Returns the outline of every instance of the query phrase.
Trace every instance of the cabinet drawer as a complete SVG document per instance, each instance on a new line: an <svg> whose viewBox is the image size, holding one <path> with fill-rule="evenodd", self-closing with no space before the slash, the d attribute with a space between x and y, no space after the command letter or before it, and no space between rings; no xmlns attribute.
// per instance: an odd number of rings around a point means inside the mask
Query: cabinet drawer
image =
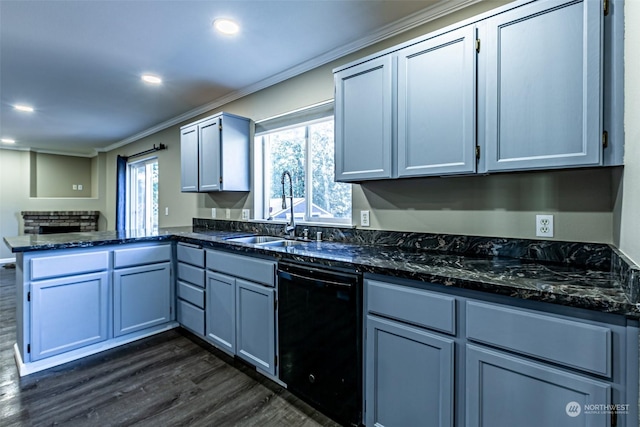
<svg viewBox="0 0 640 427"><path fill-rule="evenodd" d="M182 300L178 300L177 307L177 312L178 322L184 327L204 337L205 311L197 307Z"/></svg>
<svg viewBox="0 0 640 427"><path fill-rule="evenodd" d="M419 289L371 280L367 280L367 312L403 321L427 328L451 334L456 334L456 323L455 319L456 307L455 298Z"/></svg>
<svg viewBox="0 0 640 427"><path fill-rule="evenodd" d="M189 302L198 307L204 308L204 295L205 297L204 289L197 287L181 281L178 281L177 293L179 298Z"/></svg>
<svg viewBox="0 0 640 427"><path fill-rule="evenodd" d="M178 263L177 270L178 268L178 278L185 281L198 286L204 288L205 284L205 274L203 269L186 264L182 263Z"/></svg>
<svg viewBox="0 0 640 427"><path fill-rule="evenodd" d="M109 266L109 253L106 251L82 253L72 253L61 255L35 258L31 259L31 279L36 280L64 276L68 276L80 274L107 270Z"/></svg>
<svg viewBox="0 0 640 427"><path fill-rule="evenodd" d="M470 339L582 370L588 372L611 377L612 343L612 333L610 328L579 322L521 309L516 310L504 306L468 301L466 305L467 321L467 337Z"/></svg>
<svg viewBox="0 0 640 427"><path fill-rule="evenodd" d="M167 244L166 245L139 247L114 250L114 268L120 268L130 266L150 264L167 261L171 261L171 246Z"/></svg>
<svg viewBox="0 0 640 427"><path fill-rule="evenodd" d="M198 267L205 268L205 253L203 249L199 247L190 246L182 243L178 243L177 248L177 257L178 261L193 265Z"/></svg>
<svg viewBox="0 0 640 427"><path fill-rule="evenodd" d="M207 251L206 262L207 268L251 281L271 286L275 286L275 279L276 263L272 261L256 258L217 251Z"/></svg>

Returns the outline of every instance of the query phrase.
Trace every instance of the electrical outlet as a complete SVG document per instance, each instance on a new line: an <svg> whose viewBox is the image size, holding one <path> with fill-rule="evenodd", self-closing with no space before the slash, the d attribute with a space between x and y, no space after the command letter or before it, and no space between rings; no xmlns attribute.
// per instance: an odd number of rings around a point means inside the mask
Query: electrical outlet
<svg viewBox="0 0 640 427"><path fill-rule="evenodd" d="M242 209L242 220L249 220L250 218L250 210L248 209Z"/></svg>
<svg viewBox="0 0 640 427"><path fill-rule="evenodd" d="M360 211L360 223L362 227L369 227L370 225L370 211L368 210L362 210L364 211Z"/></svg>
<svg viewBox="0 0 640 427"><path fill-rule="evenodd" d="M169 208L167 207L165 207L165 216L168 216L169 214Z"/></svg>
<svg viewBox="0 0 640 427"><path fill-rule="evenodd" d="M553 215L536 215L536 237L554 237L554 230Z"/></svg>
<svg viewBox="0 0 640 427"><path fill-rule="evenodd" d="M81 184L80 183L77 187L78 190L81 191L83 190L83 185Z"/></svg>
<svg viewBox="0 0 640 427"><path fill-rule="evenodd" d="M211 208L211 218L214 219L216 218L216 208Z"/></svg>
<svg viewBox="0 0 640 427"><path fill-rule="evenodd" d="M225 215L226 219L230 219L231 217L231 212L229 208L226 209L226 213Z"/></svg>
<svg viewBox="0 0 640 427"><path fill-rule="evenodd" d="M79 187L75 184L72 185L72 190L77 190L78 188Z"/></svg>

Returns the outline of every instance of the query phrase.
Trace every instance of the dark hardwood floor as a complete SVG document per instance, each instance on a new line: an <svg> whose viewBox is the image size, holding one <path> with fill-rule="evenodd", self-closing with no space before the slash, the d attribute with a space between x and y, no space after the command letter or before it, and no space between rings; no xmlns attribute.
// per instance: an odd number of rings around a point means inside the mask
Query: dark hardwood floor
<svg viewBox="0 0 640 427"><path fill-rule="evenodd" d="M251 368L208 346L186 332L174 330L48 370L19 378L13 357L13 345L15 341L15 270L0 268L0 426L151 426L155 427L176 426L337 426L334 422L295 397L285 389L258 374Z"/></svg>

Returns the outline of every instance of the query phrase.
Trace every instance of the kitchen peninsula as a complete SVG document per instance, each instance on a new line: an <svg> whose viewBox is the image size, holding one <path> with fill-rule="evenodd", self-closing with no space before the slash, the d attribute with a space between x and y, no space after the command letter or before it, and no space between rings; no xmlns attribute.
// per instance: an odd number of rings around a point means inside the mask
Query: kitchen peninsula
<svg viewBox="0 0 640 427"><path fill-rule="evenodd" d="M311 235L322 230L325 241L302 241L292 245L278 247L228 241L232 238L253 235L280 235L283 227L269 224L194 219L194 226L162 229L152 232L104 232L57 235L36 235L5 238L5 243L17 254L18 271L18 342L15 348L19 368L24 375L181 325L175 308L175 245L184 244L251 257L355 268L365 275L365 325L369 337L364 349L366 370L363 388L368 400L386 396L374 359L385 354L383 335L401 336L398 331L441 340L451 351L446 364L439 367L452 374L441 378L435 389L451 393L437 413L476 418L483 404L463 395L466 388L482 395L485 386L479 371L492 366L509 366L508 373L548 379L546 393L563 390L571 380L588 402L628 403L638 401L638 364L638 286L635 268L611 245L378 231L343 228L310 228ZM33 301L41 282L55 284L80 267L94 290L105 310L97 322L99 333L90 334L96 342L73 341L75 347L50 355L33 348L40 314ZM127 275L123 269L139 278L151 273L153 287L142 291L144 296L125 292ZM618 419L637 419L637 405L631 405L628 414L620 414ZM453 371L466 372L466 378L454 382ZM83 257L83 262L62 262L62 257ZM74 302L64 298L65 311ZM452 401L467 401L467 408ZM153 308L168 305L165 311ZM134 302L122 298L128 294Z"/></svg>

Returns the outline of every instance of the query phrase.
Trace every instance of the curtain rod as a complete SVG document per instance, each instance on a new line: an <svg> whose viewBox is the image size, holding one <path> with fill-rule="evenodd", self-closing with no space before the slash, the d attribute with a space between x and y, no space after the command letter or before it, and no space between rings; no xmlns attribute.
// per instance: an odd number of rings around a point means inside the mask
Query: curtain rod
<svg viewBox="0 0 640 427"><path fill-rule="evenodd" d="M126 159L137 157L148 154L158 151L163 150L168 148L165 144L160 143L158 147L154 144L152 148L148 150L141 152L128 156L120 156L125 158Z"/></svg>

